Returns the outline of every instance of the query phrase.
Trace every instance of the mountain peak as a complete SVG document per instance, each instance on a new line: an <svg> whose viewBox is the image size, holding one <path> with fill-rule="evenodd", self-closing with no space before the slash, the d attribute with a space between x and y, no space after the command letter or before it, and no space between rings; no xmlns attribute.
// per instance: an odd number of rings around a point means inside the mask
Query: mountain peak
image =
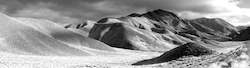
<svg viewBox="0 0 250 68"><path fill-rule="evenodd" d="M130 17L139 17L144 16L149 17L147 16L152 17L158 16L156 17L161 16L171 16L179 18L178 17L174 12L173 14L173 12L161 9L157 9L155 10L149 11L145 13L141 14L137 13L133 13L128 15Z"/></svg>
<svg viewBox="0 0 250 68"><path fill-rule="evenodd" d="M176 14L170 11L165 10L161 9L157 9L157 10L150 11L144 14L155 14L161 16L171 16L178 17Z"/></svg>
<svg viewBox="0 0 250 68"><path fill-rule="evenodd" d="M141 17L142 15L137 13L133 13L127 16L131 17Z"/></svg>
<svg viewBox="0 0 250 68"><path fill-rule="evenodd" d="M157 10L153 10L153 12L157 12L166 13L173 13L171 12L166 10L160 9L155 9Z"/></svg>

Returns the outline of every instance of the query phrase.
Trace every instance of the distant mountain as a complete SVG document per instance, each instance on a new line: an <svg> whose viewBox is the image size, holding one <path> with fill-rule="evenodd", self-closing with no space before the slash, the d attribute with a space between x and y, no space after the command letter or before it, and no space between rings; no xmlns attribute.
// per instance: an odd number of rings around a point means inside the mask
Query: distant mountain
<svg viewBox="0 0 250 68"><path fill-rule="evenodd" d="M209 40L226 41L231 39L230 34L233 33L237 33L237 29L233 26L227 22L221 19L217 18L209 19L211 18L203 18L191 20L185 20L179 17L175 14L172 12L167 11L160 9L156 10L141 14L136 13L130 14L130 15L118 18L105 18L98 21L90 31L89 36L90 37L103 42L113 47L123 48L128 49L143 50L164 51L177 47L177 46L185 44L189 42L197 42L206 44L210 44L211 43L207 43L203 40Z"/></svg>
<svg viewBox="0 0 250 68"><path fill-rule="evenodd" d="M242 27L238 27L239 31L239 34L234 34L234 36L232 40L235 41L245 41L250 40L250 27L248 26L240 26Z"/></svg>
<svg viewBox="0 0 250 68"><path fill-rule="evenodd" d="M233 34L238 34L237 30L238 32L237 28L224 20L219 18L197 18L199 19L189 20L188 21L193 27L200 32L201 32L200 36L204 37L203 38L215 40L222 41L227 41L231 39L230 35Z"/></svg>

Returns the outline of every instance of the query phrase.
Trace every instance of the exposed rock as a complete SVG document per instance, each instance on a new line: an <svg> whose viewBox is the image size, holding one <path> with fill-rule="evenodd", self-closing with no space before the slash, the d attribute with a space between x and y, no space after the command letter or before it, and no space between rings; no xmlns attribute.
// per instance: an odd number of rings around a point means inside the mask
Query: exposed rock
<svg viewBox="0 0 250 68"><path fill-rule="evenodd" d="M194 43L188 43L183 45L182 45L171 50L166 52L162 55L158 57L152 59L140 61L136 63L132 64L133 65L142 65L153 64L166 62L178 59L179 58L186 56L195 56L208 55L213 53L213 51L205 47L204 47L201 45Z"/></svg>
<svg viewBox="0 0 250 68"><path fill-rule="evenodd" d="M86 21L82 23L78 23L68 24L63 27L74 32L80 34L84 36L88 36L89 32L96 22L94 21L86 20L88 21Z"/></svg>
<svg viewBox="0 0 250 68"><path fill-rule="evenodd" d="M64 26L65 28L69 28L78 29L89 32L92 27L93 27L96 22L94 21L86 20L88 21L86 21L82 23L77 23L69 24Z"/></svg>

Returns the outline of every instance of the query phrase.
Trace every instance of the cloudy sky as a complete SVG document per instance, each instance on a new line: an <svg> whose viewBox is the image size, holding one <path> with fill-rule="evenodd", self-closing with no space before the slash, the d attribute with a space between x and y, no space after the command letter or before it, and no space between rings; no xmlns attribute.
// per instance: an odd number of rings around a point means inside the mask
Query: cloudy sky
<svg viewBox="0 0 250 68"><path fill-rule="evenodd" d="M74 23L81 22L84 20L98 20L104 17L117 16L121 16L136 12L142 13L151 10L158 9L162 9L169 10L173 11L181 17L190 19L202 17L215 17L222 18L235 25L249 25L250 23L250 0L0 0L0 12L2 12L11 16L22 17L29 17L42 18L52 20L58 22L62 24L67 23Z"/></svg>

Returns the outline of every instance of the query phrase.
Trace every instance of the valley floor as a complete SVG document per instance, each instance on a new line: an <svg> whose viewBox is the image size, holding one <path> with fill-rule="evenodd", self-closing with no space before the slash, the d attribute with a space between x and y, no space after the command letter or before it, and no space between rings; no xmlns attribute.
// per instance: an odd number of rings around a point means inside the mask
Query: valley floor
<svg viewBox="0 0 250 68"><path fill-rule="evenodd" d="M165 63L150 65L136 66L132 66L131 64L141 60L148 59L161 55L163 53L153 52L148 52L136 51L128 50L116 49L120 51L119 53L110 55L86 56L81 56L83 57L77 56L63 56L65 57L59 56L42 56L22 55L18 55L7 53L0 53L0 68L184 68L182 67L189 68L220 68L217 65L222 63L211 64L221 59L222 56L216 55L203 56L199 57L188 57ZM243 68L250 68L249 65L239 65L233 68L238 68L244 66ZM228 51L236 47L231 47L233 48L226 48L222 50ZM248 62L239 62L243 64Z"/></svg>
<svg viewBox="0 0 250 68"><path fill-rule="evenodd" d="M139 61L145 59L149 59L160 55L160 53L152 52L146 52L134 51L130 51L124 50L124 52L122 52L119 54L114 55L110 55L100 56L102 55L96 56L83 56L81 57L77 56L71 57L73 56L68 57L50 56L37 56L21 55L17 55L5 53L0 53L0 68L134 68L131 64L137 61ZM143 68L145 68L144 66Z"/></svg>

